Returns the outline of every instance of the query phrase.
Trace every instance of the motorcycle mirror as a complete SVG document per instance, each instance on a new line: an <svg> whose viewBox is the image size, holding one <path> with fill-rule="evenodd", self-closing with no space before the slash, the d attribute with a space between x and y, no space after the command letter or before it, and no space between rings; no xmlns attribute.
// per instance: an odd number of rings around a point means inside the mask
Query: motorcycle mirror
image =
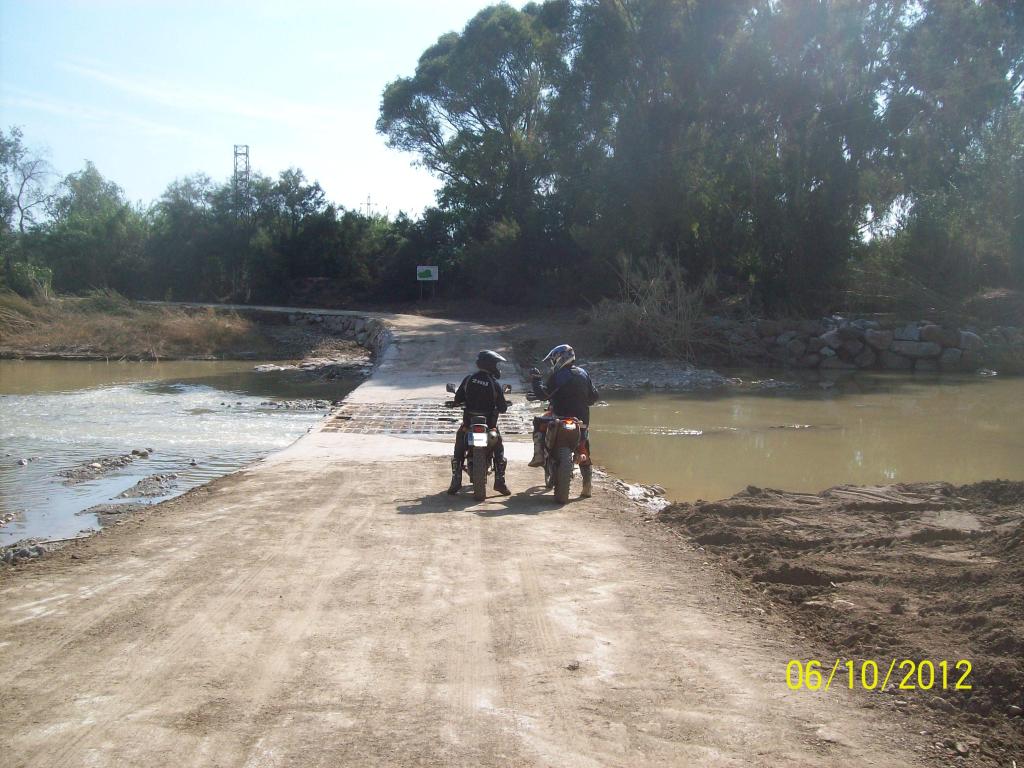
<svg viewBox="0 0 1024 768"><path fill-rule="evenodd" d="M506 384L504 388L504 392L505 394L509 394L512 392L512 388L511 384Z"/></svg>
<svg viewBox="0 0 1024 768"><path fill-rule="evenodd" d="M446 391L449 393L454 393L457 391L456 390L453 384L447 382L446 387Z"/></svg>

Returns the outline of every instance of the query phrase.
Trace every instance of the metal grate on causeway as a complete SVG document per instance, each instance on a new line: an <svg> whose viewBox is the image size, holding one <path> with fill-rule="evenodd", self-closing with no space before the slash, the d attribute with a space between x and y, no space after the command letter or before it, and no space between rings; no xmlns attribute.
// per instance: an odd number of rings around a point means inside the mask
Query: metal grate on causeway
<svg viewBox="0 0 1024 768"><path fill-rule="evenodd" d="M407 435L453 435L461 423L463 411L432 403L344 403L329 416L322 431L345 433ZM529 435L532 431L532 415L522 406L513 405L509 412L499 416L499 428L504 435Z"/></svg>

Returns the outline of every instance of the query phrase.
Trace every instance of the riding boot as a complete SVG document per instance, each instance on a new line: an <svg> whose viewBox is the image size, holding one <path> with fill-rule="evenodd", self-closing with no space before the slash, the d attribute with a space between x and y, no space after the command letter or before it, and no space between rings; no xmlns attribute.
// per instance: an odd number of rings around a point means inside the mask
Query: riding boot
<svg viewBox="0 0 1024 768"><path fill-rule="evenodd" d="M543 444L545 437L544 433L536 432L533 435L533 446L534 450L533 457L528 466L533 467L538 467L543 466L544 462L543 451Z"/></svg>
<svg viewBox="0 0 1024 768"><path fill-rule="evenodd" d="M452 470L452 476L451 483L447 491L449 495L454 495L458 493L462 486L462 477L463 469L461 461L453 458L451 462Z"/></svg>
<svg viewBox="0 0 1024 768"><path fill-rule="evenodd" d="M494 490L504 496L511 495L511 491L507 486L505 480L505 474L507 466L507 458L495 459L495 473Z"/></svg>
<svg viewBox="0 0 1024 768"><path fill-rule="evenodd" d="M581 497L588 498L592 496L592 481L593 467L590 465L584 465L580 467L582 478L582 486Z"/></svg>

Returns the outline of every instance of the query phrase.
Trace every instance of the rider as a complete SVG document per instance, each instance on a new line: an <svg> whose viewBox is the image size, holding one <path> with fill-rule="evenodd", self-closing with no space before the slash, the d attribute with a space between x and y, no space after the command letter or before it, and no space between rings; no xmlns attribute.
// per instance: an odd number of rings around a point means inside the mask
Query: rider
<svg viewBox="0 0 1024 768"><path fill-rule="evenodd" d="M599 394L588 374L583 368L575 365L575 350L569 344L562 344L553 348L542 361L551 365L552 371L545 384L540 371L535 368L530 370L533 392L538 400L550 400L552 414L565 418L574 417L581 420L585 426L582 436L586 452L586 460L580 464L583 478L583 497L589 497L592 492L592 468L590 462L589 437L588 432L590 408L598 399ZM546 419L535 417L533 438L534 454L529 466L538 467L543 465L543 445L544 435L541 428Z"/></svg>
<svg viewBox="0 0 1024 768"><path fill-rule="evenodd" d="M454 495L459 491L462 485L463 465L467 448L466 443L466 433L470 423L470 413L486 415L488 428L497 430L498 415L507 411L509 405L504 396L503 387L499 384L500 372L498 364L508 362L505 358L490 349L479 352L476 362L478 370L464 378L454 396L454 404L463 407L463 423L457 432L452 463L452 478L448 493ZM507 462L504 456L504 448L499 430L497 444L493 452L495 472L494 489L502 495L511 495L505 481Z"/></svg>

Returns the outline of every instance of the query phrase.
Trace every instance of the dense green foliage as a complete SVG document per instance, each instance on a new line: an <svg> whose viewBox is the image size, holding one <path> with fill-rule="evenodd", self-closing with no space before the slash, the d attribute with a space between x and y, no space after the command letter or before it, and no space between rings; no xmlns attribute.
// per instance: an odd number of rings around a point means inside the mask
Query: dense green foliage
<svg viewBox="0 0 1024 768"><path fill-rule="evenodd" d="M130 296L287 302L315 283L339 301L414 298L413 265L439 264L449 291L465 286L507 302L592 302L667 274L689 286L709 285L773 312L959 301L984 286L1024 287L1024 10L1011 0L551 0L522 7L492 5L424 51L413 74L395 80L384 91L377 129L443 181L437 204L418 220L366 216L336 207L298 170L254 179L245 194L200 175L175 181L150 208L135 207L90 164L48 189L44 165L26 149L17 129L0 137L5 182L0 200L5 274L13 285L15 264L32 264L32 285L51 277L60 292L109 286Z"/></svg>
<svg viewBox="0 0 1024 768"><path fill-rule="evenodd" d="M617 0L553 0L517 11L501 4L478 13L461 35L447 34L423 54L413 76L395 81L385 90L378 127L395 147L413 152L445 181L440 206L459 217L467 261L485 265L494 290L519 294L537 278L597 295L615 285L615 276L654 274L668 257L694 286L712 272L723 287L775 308L823 307L867 291L858 276L887 274L951 295L1022 279L1020 210L1024 209L1021 84L1024 79L1024 14L1014 2L811 0Z"/></svg>

